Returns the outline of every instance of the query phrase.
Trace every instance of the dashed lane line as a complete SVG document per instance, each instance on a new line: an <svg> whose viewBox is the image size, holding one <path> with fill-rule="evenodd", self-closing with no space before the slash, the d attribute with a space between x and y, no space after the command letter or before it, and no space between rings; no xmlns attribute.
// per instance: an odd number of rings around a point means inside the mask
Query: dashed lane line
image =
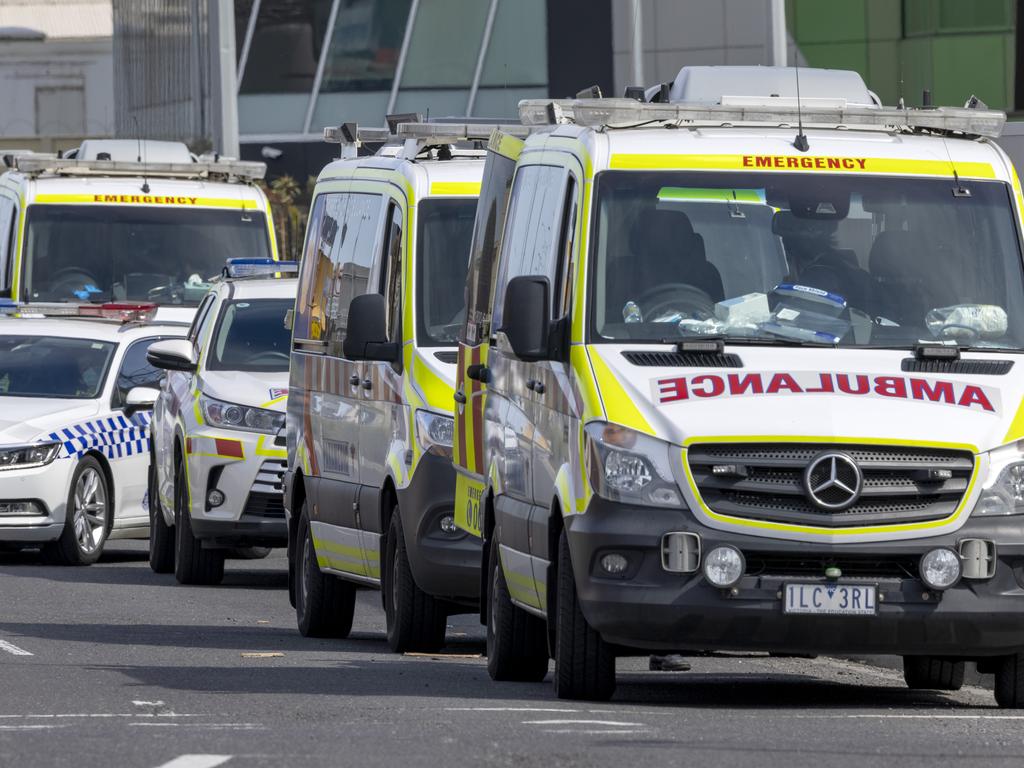
<svg viewBox="0 0 1024 768"><path fill-rule="evenodd" d="M34 654L15 645L5 640L0 639L0 650L4 651L12 655L21 656L33 656Z"/></svg>
<svg viewBox="0 0 1024 768"><path fill-rule="evenodd" d="M543 720L523 721L522 724L529 725L591 725L622 728L631 727L645 727L644 723L587 719L550 719L548 720Z"/></svg>
<svg viewBox="0 0 1024 768"><path fill-rule="evenodd" d="M234 756L230 755L196 754L186 754L178 757L157 767L158 768L215 768L229 761Z"/></svg>

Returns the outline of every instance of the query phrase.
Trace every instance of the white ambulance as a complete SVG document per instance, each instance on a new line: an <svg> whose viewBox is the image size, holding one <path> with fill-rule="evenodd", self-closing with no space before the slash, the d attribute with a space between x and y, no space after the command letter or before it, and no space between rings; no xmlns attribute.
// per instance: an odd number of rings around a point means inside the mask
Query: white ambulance
<svg viewBox="0 0 1024 768"><path fill-rule="evenodd" d="M208 279L219 274L227 257L277 258L269 202L256 183L265 173L265 164L191 154L183 143L146 140L90 140L63 156L16 153L2 158L9 169L0 178L0 294L21 303L58 304L149 302L169 306L160 316L187 320L209 288Z"/></svg>
<svg viewBox="0 0 1024 768"><path fill-rule="evenodd" d="M456 397L456 445L462 445L457 523L483 538L490 672L496 678L540 679L554 656L559 697L605 699L614 693L616 655L705 649L902 655L910 687L954 689L962 683L965 660L994 675L999 705L1024 706L1024 270L1021 251L1022 189L1012 166L995 142L1005 117L972 101L968 108L883 108L855 73L801 69L799 98L793 69L691 67L654 93L655 103L623 99L522 102L521 119L549 127L522 142L496 138L483 189L512 186L504 226L481 226L488 200L481 194Z"/></svg>

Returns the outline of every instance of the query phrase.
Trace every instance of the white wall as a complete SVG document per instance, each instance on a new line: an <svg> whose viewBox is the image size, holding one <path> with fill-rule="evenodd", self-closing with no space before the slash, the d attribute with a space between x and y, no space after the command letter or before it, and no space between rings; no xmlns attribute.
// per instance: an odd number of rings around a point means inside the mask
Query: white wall
<svg viewBox="0 0 1024 768"><path fill-rule="evenodd" d="M110 38L95 39L54 39L42 41L0 41L0 139L35 138L46 136L97 137L114 135L114 122L112 45ZM73 126L75 115L69 114L72 124L59 120L50 125L36 125L37 104L36 88L82 88L84 92L84 126Z"/></svg>

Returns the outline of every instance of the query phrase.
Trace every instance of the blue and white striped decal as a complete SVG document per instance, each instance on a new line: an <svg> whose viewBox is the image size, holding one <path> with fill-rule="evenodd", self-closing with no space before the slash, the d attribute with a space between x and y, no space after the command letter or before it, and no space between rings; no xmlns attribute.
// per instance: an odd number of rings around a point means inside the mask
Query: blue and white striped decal
<svg viewBox="0 0 1024 768"><path fill-rule="evenodd" d="M128 418L120 414L88 421L67 427L50 434L50 440L63 442L63 449L58 458L80 458L86 451L97 451L109 459L113 460L148 453L150 445L149 428L151 417L149 412L141 411Z"/></svg>

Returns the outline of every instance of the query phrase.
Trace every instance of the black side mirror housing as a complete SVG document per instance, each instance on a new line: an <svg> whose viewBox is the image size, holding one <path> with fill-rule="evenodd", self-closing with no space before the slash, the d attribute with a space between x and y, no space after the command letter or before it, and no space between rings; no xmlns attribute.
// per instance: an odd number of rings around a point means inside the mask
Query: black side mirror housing
<svg viewBox="0 0 1024 768"><path fill-rule="evenodd" d="M395 363L400 359L401 347L399 343L389 341L387 337L387 304L384 296L375 292L354 297L349 306L347 322L347 330L343 345L343 354L346 359L357 361L379 361Z"/></svg>
<svg viewBox="0 0 1024 768"><path fill-rule="evenodd" d="M503 327L499 330L506 335L513 353L518 359L529 362L552 359L550 308L550 284L547 276L516 276L508 284L505 295L503 311Z"/></svg>

